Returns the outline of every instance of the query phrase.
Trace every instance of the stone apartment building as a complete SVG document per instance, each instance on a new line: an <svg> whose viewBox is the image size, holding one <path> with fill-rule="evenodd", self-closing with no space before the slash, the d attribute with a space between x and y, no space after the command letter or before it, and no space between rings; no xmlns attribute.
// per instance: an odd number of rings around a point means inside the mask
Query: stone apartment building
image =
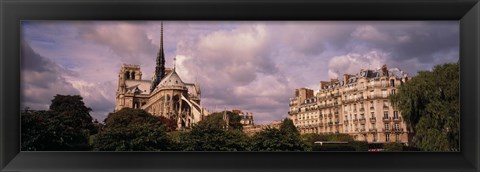
<svg viewBox="0 0 480 172"><path fill-rule="evenodd" d="M354 140L365 141L375 143L398 142L408 144L408 139L406 125L399 112L390 104L389 95L396 93L396 88L406 82L409 78L407 74L397 68L389 69L384 65L380 69L372 70L362 70L356 74L344 74L342 79L332 79L329 81L320 81L320 89L315 94L313 89L301 88L295 90L295 97L290 98L290 102L288 116L301 133L345 133L353 136Z"/></svg>

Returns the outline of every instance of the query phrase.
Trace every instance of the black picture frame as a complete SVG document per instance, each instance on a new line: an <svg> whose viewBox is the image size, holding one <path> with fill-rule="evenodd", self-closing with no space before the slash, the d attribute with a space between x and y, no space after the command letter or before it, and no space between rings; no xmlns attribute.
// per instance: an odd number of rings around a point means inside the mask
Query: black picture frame
<svg viewBox="0 0 480 172"><path fill-rule="evenodd" d="M110 1L106 0L37 0L0 0L1 24L0 93L0 171L174 171L454 171L458 172L479 171L480 167L479 103L480 43L480 4L478 0L306 0L184 0L179 1L167 0L160 1L144 0L137 1L129 0ZM19 134L20 108L20 20L456 20L460 20L461 112L461 152L403 152L395 153L381 152L375 153L357 152L20 152Z"/></svg>

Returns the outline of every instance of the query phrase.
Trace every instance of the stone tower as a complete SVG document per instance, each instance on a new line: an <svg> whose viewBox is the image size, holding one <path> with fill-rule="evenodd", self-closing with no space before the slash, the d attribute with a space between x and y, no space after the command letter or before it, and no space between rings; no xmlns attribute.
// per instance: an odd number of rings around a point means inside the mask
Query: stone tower
<svg viewBox="0 0 480 172"><path fill-rule="evenodd" d="M123 108L124 107L131 107L128 105L126 105L125 100L125 93L126 95L128 89L127 86L126 81L131 80L135 80L140 81L142 77L142 73L139 65L123 64L119 73L118 78L118 86L116 95L116 102L117 106L115 107L115 111L117 111Z"/></svg>

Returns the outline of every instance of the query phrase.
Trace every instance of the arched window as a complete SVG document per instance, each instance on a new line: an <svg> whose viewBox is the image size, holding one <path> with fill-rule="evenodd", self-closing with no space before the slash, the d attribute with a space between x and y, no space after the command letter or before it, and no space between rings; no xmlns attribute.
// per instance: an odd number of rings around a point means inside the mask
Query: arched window
<svg viewBox="0 0 480 172"><path fill-rule="evenodd" d="M125 73L125 79L128 79L126 80L130 79L130 72L128 71L126 72Z"/></svg>
<svg viewBox="0 0 480 172"><path fill-rule="evenodd" d="M134 81L135 77L135 73L134 70L131 74L131 77Z"/></svg>
<svg viewBox="0 0 480 172"><path fill-rule="evenodd" d="M395 87L395 80L393 79L390 80L390 85L391 87Z"/></svg>

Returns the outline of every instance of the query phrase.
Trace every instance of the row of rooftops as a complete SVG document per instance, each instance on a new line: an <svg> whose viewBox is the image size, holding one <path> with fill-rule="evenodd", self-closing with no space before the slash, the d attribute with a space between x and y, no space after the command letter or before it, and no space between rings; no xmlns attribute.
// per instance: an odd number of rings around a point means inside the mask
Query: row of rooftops
<svg viewBox="0 0 480 172"><path fill-rule="evenodd" d="M383 65L380 69L366 69L368 70L361 69L359 73L355 74L344 74L342 78L334 79L329 80L331 81L320 81L320 92L327 91L332 91L339 87L343 87L354 86L358 81L362 80L373 81L377 81L382 79L389 80L393 79L400 80L403 82L408 78L408 74L404 72L397 68L387 69L387 65ZM297 98L303 97L307 98L300 104L307 104L316 102L308 98L314 97L314 93L312 89L306 88L295 89L295 96L292 98L290 98L290 104L294 104L296 103L291 101L297 101ZM299 94L301 90L305 90L303 92L304 95L302 96ZM339 93L334 93L337 94Z"/></svg>
<svg viewBox="0 0 480 172"><path fill-rule="evenodd" d="M361 79L374 80L379 80L383 77L388 78L394 77L396 79L400 79L408 77L408 74L404 72L397 68L393 68L389 70L386 65L384 65L380 68L375 70L369 69L365 70L361 68L360 72L354 75L350 74L345 74L344 73L343 78L336 79L332 79L329 81L320 81L320 89L327 89L334 88L338 86L344 86L346 85L355 83Z"/></svg>

